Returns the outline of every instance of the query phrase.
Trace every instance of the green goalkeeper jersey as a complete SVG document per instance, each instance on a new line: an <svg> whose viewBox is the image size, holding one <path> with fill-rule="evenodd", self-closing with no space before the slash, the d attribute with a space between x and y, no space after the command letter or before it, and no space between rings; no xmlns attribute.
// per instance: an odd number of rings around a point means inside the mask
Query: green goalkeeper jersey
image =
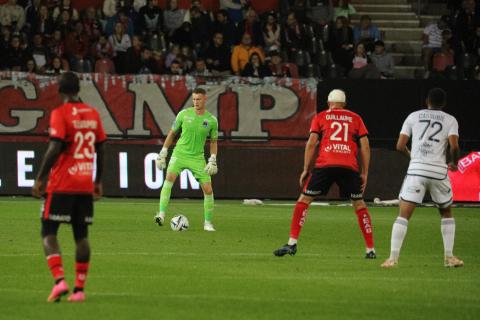
<svg viewBox="0 0 480 320"><path fill-rule="evenodd" d="M193 107L190 107L180 112L177 116L172 126L172 130L176 133L181 129L181 135L174 149L172 157L183 157L204 159L204 149L207 138L211 140L217 140L218 136L218 121L211 113L207 111L202 115L197 115Z"/></svg>

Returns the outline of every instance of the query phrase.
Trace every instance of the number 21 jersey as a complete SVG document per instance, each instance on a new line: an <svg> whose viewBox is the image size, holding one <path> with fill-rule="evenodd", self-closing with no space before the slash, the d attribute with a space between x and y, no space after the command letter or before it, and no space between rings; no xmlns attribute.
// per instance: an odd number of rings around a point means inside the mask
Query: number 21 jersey
<svg viewBox="0 0 480 320"><path fill-rule="evenodd" d="M446 152L448 144L448 137L452 135L458 136L458 124L456 119L452 116L440 110L424 109L412 113L407 117L403 125L400 133L411 137L411 158L407 174L443 180L447 175Z"/></svg>
<svg viewBox="0 0 480 320"><path fill-rule="evenodd" d="M367 136L368 132L360 116L352 111L344 109L330 109L321 112L314 117L311 124L310 133L317 133L320 137L320 142L318 155L315 165L316 168L327 167L344 167L355 171L359 170L357 158L358 148L358 140L362 137Z"/></svg>
<svg viewBox="0 0 480 320"><path fill-rule="evenodd" d="M106 140L106 136L98 113L94 108L82 103L66 103L52 111L50 119L50 126L49 131L50 139L54 139L62 141L64 145L62 152L51 170L47 187L47 193L57 192L66 193L93 193L93 180L95 149L95 144Z"/></svg>

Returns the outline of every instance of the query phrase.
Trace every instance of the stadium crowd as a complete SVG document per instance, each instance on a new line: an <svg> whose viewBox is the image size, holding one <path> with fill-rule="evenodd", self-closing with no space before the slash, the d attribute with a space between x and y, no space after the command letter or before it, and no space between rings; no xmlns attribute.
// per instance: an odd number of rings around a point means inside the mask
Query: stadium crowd
<svg viewBox="0 0 480 320"><path fill-rule="evenodd" d="M280 0L276 11L256 12L248 0L219 0L219 10L206 10L201 0L191 0L189 9L179 8L177 0L168 0L165 7L160 6L159 0L105 0L101 8L87 7L79 12L72 5L71 0L8 0L0 8L1 39L0 44L0 69L48 74L57 74L65 70L119 74L158 74L215 76L232 75L255 77L275 76L279 77L354 78L392 78L394 74L394 58L385 49L381 33L369 16L363 15L357 25L352 25L351 16L357 12L349 0ZM449 3L452 13L450 38L456 41L447 41L447 29L440 23L425 29L424 61L427 75L443 76L455 55L455 63L470 76L478 65L478 45L480 37L479 10L475 6L475 0L464 0L467 6L455 7L454 2Z"/></svg>

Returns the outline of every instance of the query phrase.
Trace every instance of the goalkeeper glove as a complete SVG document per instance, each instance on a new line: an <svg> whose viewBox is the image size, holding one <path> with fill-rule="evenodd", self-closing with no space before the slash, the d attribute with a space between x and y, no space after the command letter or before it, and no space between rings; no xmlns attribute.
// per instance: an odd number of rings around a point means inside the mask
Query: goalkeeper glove
<svg viewBox="0 0 480 320"><path fill-rule="evenodd" d="M216 174L218 171L217 165L216 162L216 155L212 154L208 160L208 162L205 168L205 172L209 175L211 176Z"/></svg>
<svg viewBox="0 0 480 320"><path fill-rule="evenodd" d="M166 168L166 159L168 155L168 149L163 147L157 156L156 161L156 165L159 170L162 170Z"/></svg>

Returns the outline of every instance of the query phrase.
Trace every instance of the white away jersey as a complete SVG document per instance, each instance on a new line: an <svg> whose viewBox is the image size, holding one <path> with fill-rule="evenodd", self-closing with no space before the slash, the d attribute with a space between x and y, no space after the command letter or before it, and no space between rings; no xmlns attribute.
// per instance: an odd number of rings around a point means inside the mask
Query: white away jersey
<svg viewBox="0 0 480 320"><path fill-rule="evenodd" d="M446 163L446 152L448 144L448 137L452 135L458 136L458 124L456 119L452 116L440 110L424 109L410 114L405 121L401 130L401 134L408 135L411 139L412 143L411 150L411 159L407 174L412 175L422 176L435 179L444 179L447 175L448 167Z"/></svg>

